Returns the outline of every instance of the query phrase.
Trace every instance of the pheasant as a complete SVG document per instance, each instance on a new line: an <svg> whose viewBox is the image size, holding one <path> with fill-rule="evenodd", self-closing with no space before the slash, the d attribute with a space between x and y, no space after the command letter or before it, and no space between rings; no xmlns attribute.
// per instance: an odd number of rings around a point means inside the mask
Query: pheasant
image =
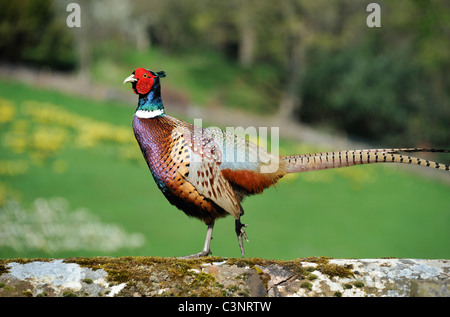
<svg viewBox="0 0 450 317"><path fill-rule="evenodd" d="M161 97L160 78L167 76L164 71L156 72L138 67L123 83L131 83L134 93L139 95L137 108L133 118L133 128L135 136L155 182L169 202L181 210L187 215L202 220L207 226L207 233L202 251L186 257L197 257L211 255L210 246L214 224L217 219L230 215L235 218L235 230L242 256L244 256L244 239L248 242L244 224L240 220L244 213L241 203L244 197L261 193L267 188L273 185L286 174L372 163L397 163L421 165L448 171L450 166L401 154L398 152L450 152L449 150L414 148L382 149L356 150L284 156L275 155L256 145L245 138L214 128L201 128L172 117L166 114Z"/></svg>

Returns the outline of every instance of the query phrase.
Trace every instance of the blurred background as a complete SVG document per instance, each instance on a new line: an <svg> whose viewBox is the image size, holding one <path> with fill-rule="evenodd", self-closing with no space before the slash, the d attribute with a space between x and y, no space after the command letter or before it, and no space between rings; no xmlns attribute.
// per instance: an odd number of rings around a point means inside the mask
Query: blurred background
<svg viewBox="0 0 450 317"><path fill-rule="evenodd" d="M167 114L192 122L194 118L203 118L203 126L280 126L280 155L374 147L423 147L450 148L450 3L444 0L376 1L381 7L381 27L369 28L366 23L368 1L244 0L213 1L209 0L99 0L95 1L35 0L16 1L0 0L0 258L140 255L151 256L179 256L200 252L207 227L197 220L189 218L169 204L157 188L135 141L130 124L138 98L123 81L137 66L168 73L161 86ZM327 256L339 258L389 257L450 258L450 180L448 174L420 167L364 166L292 175L281 180L278 186L244 201L245 216L241 220L249 225L245 256L279 259L292 259L309 256ZM239 257L240 253L232 217L216 222L212 247L213 255ZM68 3L79 3L81 27L67 27ZM450 163L449 155L431 155L424 158Z"/></svg>

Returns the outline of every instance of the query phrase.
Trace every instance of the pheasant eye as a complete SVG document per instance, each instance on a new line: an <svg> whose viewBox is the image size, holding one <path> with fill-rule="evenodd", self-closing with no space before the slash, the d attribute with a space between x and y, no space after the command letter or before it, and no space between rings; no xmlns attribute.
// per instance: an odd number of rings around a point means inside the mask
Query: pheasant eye
<svg viewBox="0 0 450 317"><path fill-rule="evenodd" d="M145 72L143 75L143 78L147 78L147 74Z"/></svg>

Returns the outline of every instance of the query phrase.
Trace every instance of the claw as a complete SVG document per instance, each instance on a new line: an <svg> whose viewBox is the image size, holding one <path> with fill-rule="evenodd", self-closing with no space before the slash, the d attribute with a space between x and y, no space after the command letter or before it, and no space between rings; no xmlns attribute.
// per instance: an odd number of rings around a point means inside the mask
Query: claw
<svg viewBox="0 0 450 317"><path fill-rule="evenodd" d="M184 259L188 259L201 257L208 256L211 254L212 254L210 247L210 243L212 238L212 233L214 225L214 223L212 223L208 225L207 233L203 250L201 252L194 254L181 257L178 258Z"/></svg>
<svg viewBox="0 0 450 317"><path fill-rule="evenodd" d="M208 256L213 253L210 251L212 250L206 250L208 251L203 251L198 253L185 256L179 257L177 258L182 259L190 259L202 257Z"/></svg>
<svg viewBox="0 0 450 317"><path fill-rule="evenodd" d="M243 238L248 242L249 242L247 235L244 229L242 229L248 226L248 224L242 224L238 218L235 222L235 230L237 235L240 248L242 257L244 257L244 253Z"/></svg>

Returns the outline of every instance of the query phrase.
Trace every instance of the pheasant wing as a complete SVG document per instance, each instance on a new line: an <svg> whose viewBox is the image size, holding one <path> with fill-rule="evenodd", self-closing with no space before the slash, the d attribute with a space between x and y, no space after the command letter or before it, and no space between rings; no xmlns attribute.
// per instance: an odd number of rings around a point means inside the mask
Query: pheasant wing
<svg viewBox="0 0 450 317"><path fill-rule="evenodd" d="M225 179L220 170L222 154L214 139L208 136L203 134L201 130L197 131L191 131L184 127L180 127L173 130L171 139L175 140L172 150L172 158L178 162L178 173L185 179L194 186L198 193L211 200L230 214L236 219L240 217L242 210L240 203L236 196L234 191L229 182Z"/></svg>

